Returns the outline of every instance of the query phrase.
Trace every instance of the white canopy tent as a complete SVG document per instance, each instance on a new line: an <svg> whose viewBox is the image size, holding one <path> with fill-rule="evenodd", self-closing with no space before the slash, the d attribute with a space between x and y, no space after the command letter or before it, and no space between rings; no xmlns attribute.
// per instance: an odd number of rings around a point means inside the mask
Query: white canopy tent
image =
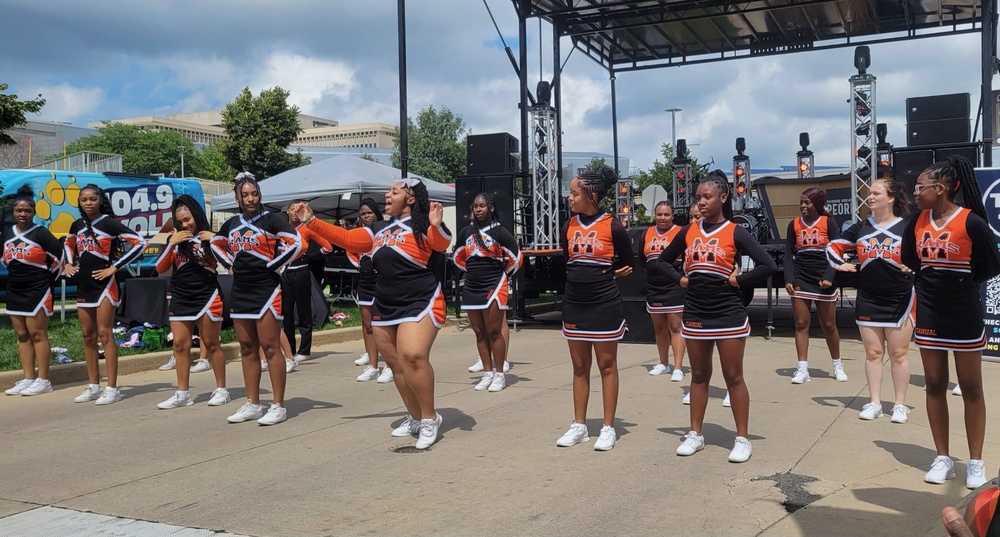
<svg viewBox="0 0 1000 537"><path fill-rule="evenodd" d="M259 182L264 205L273 210L283 210L290 202L300 199L308 201L315 212L322 216L332 218L348 218L356 216L362 198L371 197L382 207L386 192L401 179L401 170L350 155L342 155L281 173ZM446 206L452 206L456 203L454 187L412 174L409 176L421 179L427 188L430 200L439 202ZM233 197L220 196L212 201L212 211L235 212L239 209Z"/></svg>

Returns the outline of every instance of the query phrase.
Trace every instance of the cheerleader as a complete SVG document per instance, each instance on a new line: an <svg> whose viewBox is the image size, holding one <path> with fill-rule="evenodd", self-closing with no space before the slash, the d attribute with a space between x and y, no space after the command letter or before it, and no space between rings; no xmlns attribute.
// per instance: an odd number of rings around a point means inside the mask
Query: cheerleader
<svg viewBox="0 0 1000 537"><path fill-rule="evenodd" d="M680 333L685 290L665 276L663 272L652 269L660 253L673 239L681 228L673 223L673 208L669 201L660 201L654 208L655 225L646 230L643 241L643 254L640 258L640 262L647 270L647 293L646 308L652 319L660 362L651 369L649 374L657 376L670 371L669 350L673 349L674 363L671 381L678 382L683 380L684 374L681 368L685 349L684 340Z"/></svg>
<svg viewBox="0 0 1000 537"><path fill-rule="evenodd" d="M80 403L95 401L97 405L113 404L123 397L117 387L118 351L112 333L116 308L120 304L117 271L141 256L147 245L142 237L112 217L112 211L109 197L96 185L88 184L79 191L78 203L81 215L71 226L64 243L64 275L71 277L76 275L78 316L81 326L89 384L74 401ZM101 391L98 340L103 348L107 375L107 389ZM118 256L119 243L123 252Z"/></svg>
<svg viewBox="0 0 1000 537"><path fill-rule="evenodd" d="M378 349L393 372L393 379L408 412L406 418L391 434L396 437L419 436L414 447L426 450L438 440L442 419L435 409L434 390L434 372L429 360L431 347L439 329L445 322L446 308L441 281L433 266L450 244L451 234L442 222L443 209L440 203L430 203L426 187L419 179L409 178L395 184L386 195L386 211L394 220L348 230L316 219L307 204L299 208L299 217L311 230L349 252L362 253L370 252L374 269L379 274L372 311L372 321Z"/></svg>
<svg viewBox="0 0 1000 537"><path fill-rule="evenodd" d="M364 253L347 252L348 259L359 271L356 301L361 312L365 352L357 362L367 367L355 380L362 382L374 380L378 383L388 383L393 381L393 372L388 366L384 367L380 373L378 367L378 348L371 322L372 318L372 307L374 303L376 286L378 275L374 268L371 251ZM358 225L368 228L383 220L383 216L376 202L370 198L366 198L360 203Z"/></svg>
<svg viewBox="0 0 1000 537"><path fill-rule="evenodd" d="M172 397L157 405L161 409L172 409L194 404L189 391L191 368L191 341L196 325L199 334L202 356L210 359L217 385L208 402L208 406L221 406L231 401L226 385L225 359L220 346L220 331L224 313L223 301L216 271L217 261L211 251L211 244L214 234L201 205L189 195L182 195L175 200L172 207L172 219L175 224L174 231L170 234L166 248L156 262L156 272L165 273L171 269L169 315L173 336L173 357L176 362L178 389Z"/></svg>
<svg viewBox="0 0 1000 537"><path fill-rule="evenodd" d="M802 216L791 221L787 227L784 269L785 287L791 299L795 329L795 344L798 362L796 370L791 380L791 384L803 384L811 380L808 368L809 335L811 320L811 304L815 302L818 315L831 357L835 379L839 382L847 382L848 378L841 361L839 333L836 324L836 301L839 297L839 291L833 284L835 271L826 260L826 249L829 243L840 238L839 229L836 222L826 209L826 192L817 188L809 188L802 193L800 200L800 211Z"/></svg>
<svg viewBox="0 0 1000 537"><path fill-rule="evenodd" d="M11 388L4 392L8 395L32 396L51 392L52 388L48 376L51 354L48 332L49 317L53 314L53 301L52 286L61 266L62 247L57 239L45 227L34 224L35 202L31 188L23 185L19 190L11 205L15 224L5 228L2 235L3 250L0 262L8 269L7 296L6 308L18 340L18 350L25 378L19 381ZM35 374L36 364L38 369L37 378Z"/></svg>
<svg viewBox="0 0 1000 537"><path fill-rule="evenodd" d="M485 371L482 378L474 389L480 391L500 392L506 387L504 368L506 362L507 344L502 332L502 326L506 324L507 297L509 284L507 279L520 267L521 255L514 236L498 222L492 197L483 192L475 197L471 206L470 223L458 233L453 260L457 267L466 274L462 292L462 310L466 311L476 337L477 348Z"/></svg>
<svg viewBox="0 0 1000 537"><path fill-rule="evenodd" d="M891 421L895 423L907 423L909 409L904 402L910 377L910 368L907 358L913 328L912 319L914 303L912 271L901 263L900 248L909 209L902 182L880 179L872 184L867 202L873 215L864 221L855 223L845 231L841 239L831 241L827 248L827 255L830 265L840 272L859 272L856 305L856 320L866 352L865 370L870 399L859 414L861 420L875 420L883 415L881 394L883 359L887 350L891 363L891 374L895 393ZM844 253L855 251L861 267L844 261Z"/></svg>
<svg viewBox="0 0 1000 537"><path fill-rule="evenodd" d="M287 264L297 257L301 248L301 238L284 217L263 209L258 183L250 172L242 172L236 178L234 188L236 201L242 212L224 223L211 242L212 250L220 264L231 271L233 279L230 316L233 320L240 345L241 359L248 401L234 414L226 418L231 424L254 420L261 425L272 425L285 421L287 414L284 404L286 374L285 361L280 348L281 323L283 311L280 273ZM259 398L262 368L258 356L258 347L262 349L267 359L274 401L265 412Z"/></svg>
<svg viewBox="0 0 1000 537"><path fill-rule="evenodd" d="M700 211L697 204L693 204L689 209L688 218L688 224L694 224L701 220L702 217Z"/></svg>
<svg viewBox="0 0 1000 537"><path fill-rule="evenodd" d="M776 271L775 262L744 228L731 222L732 211L729 184L724 172L716 170L707 175L698 187L696 195L702 219L696 224L685 226L661 254L656 268L687 289L682 318L682 334L685 339L691 367L691 431L686 434L676 452L680 456L692 455L706 446L702 430L708 399L708 388L713 370L712 361L713 347L718 347L723 375L728 388L737 431L734 447L728 458L730 462L745 462L752 456L752 447L748 435L750 397L743 378L743 362L746 339L750 332L750 326L740 287L752 285L763 280ZM751 271L740 274L737 261L747 254L756 265ZM683 253L686 275L682 275L671 266Z"/></svg>
<svg viewBox="0 0 1000 537"><path fill-rule="evenodd" d="M573 397L574 419L569 428L556 442L556 446L567 447L590 441L585 421L590 391L590 374L595 355L601 373L604 417L602 429L593 449L601 451L611 450L616 444L617 437L614 425L619 387L617 360L618 342L627 330L619 290L613 278L627 276L632 272L633 254L631 239L621 222L600 209L599 202L611 190L618 180L617 173L605 166L600 171L583 173L571 180L568 206L574 215L563 228L562 244L567 263L566 281L562 307L563 335L567 340L573 368Z"/></svg>
<svg viewBox="0 0 1000 537"><path fill-rule="evenodd" d="M332 251L330 243L310 231L299 221L296 213L299 204L305 202L300 200L291 203L286 211L289 222L300 235L302 247L297 257L287 267L282 275L282 296L283 308L287 313L283 320L283 331L291 349L295 349L295 329L299 330L300 340L297 352L286 360L286 372L292 372L300 361L308 360L311 354L313 312L312 307L312 274L309 270L308 262L306 254L309 244L317 244L323 256ZM296 322L296 312L298 317Z"/></svg>
<svg viewBox="0 0 1000 537"><path fill-rule="evenodd" d="M909 222L902 239L902 261L917 274L915 285L917 301L914 340L920 350L925 377L927 413L937 455L924 478L926 482L939 484L956 477L949 449L949 416L946 396L949 379L948 352L954 352L958 381L965 406L965 422L969 453L966 486L973 490L986 482L986 471L982 456L986 422L986 414L981 367L982 351L987 343L980 292L980 284L1000 274L1000 256L997 249L997 240L986 221L987 216L971 162L959 156L951 156L946 161L933 164L918 177L914 193L920 213ZM961 193L964 207L955 204L955 199Z"/></svg>

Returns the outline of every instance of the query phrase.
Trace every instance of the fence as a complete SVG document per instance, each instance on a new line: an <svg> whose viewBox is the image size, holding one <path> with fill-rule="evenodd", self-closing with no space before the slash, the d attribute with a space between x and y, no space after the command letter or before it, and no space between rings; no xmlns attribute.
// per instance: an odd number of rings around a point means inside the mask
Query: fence
<svg viewBox="0 0 1000 537"><path fill-rule="evenodd" d="M84 151L51 160L29 167L33 169L101 173L106 172L123 172L122 155Z"/></svg>

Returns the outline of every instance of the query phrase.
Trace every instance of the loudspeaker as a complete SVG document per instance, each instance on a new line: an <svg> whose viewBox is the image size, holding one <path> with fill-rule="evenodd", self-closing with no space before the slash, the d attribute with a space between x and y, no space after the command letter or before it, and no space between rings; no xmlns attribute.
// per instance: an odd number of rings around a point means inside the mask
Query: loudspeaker
<svg viewBox="0 0 1000 537"><path fill-rule="evenodd" d="M494 195L494 209L500 223L510 232L516 236L514 226L514 175L473 176L460 177L456 179L456 223L458 227L458 231L465 228L470 223L471 215L471 206L476 196L480 193L488 193Z"/></svg>
<svg viewBox="0 0 1000 537"><path fill-rule="evenodd" d="M979 165L980 156L978 144L970 143L959 145L939 147L930 149L893 149L893 170L892 175L895 180L902 182L911 202L911 209L915 209L915 203L912 197L914 188L919 175L927 168L936 162L945 160L952 155L961 155L970 161L975 168Z"/></svg>
<svg viewBox="0 0 1000 537"><path fill-rule="evenodd" d="M979 166L980 158L980 152L978 144L969 144L938 148L935 151L935 162L945 160L950 156L954 155L958 155L963 157L970 161L974 168Z"/></svg>
<svg viewBox="0 0 1000 537"><path fill-rule="evenodd" d="M514 155L507 153L486 153L474 154L470 151L467 155L467 168L466 173L479 175L486 174L512 174L517 173L518 167L517 159Z"/></svg>
<svg viewBox="0 0 1000 537"><path fill-rule="evenodd" d="M960 118L968 120L970 116L970 93L965 93L954 94L907 98L906 103L906 118L908 123Z"/></svg>
<svg viewBox="0 0 1000 537"><path fill-rule="evenodd" d="M907 123L907 146L921 146L964 143L970 142L970 122L967 116L963 118L945 119L911 122Z"/></svg>
<svg viewBox="0 0 1000 537"><path fill-rule="evenodd" d="M506 154L519 152L518 141L515 137L508 133L492 133L494 134L471 135L467 137L467 156L485 154Z"/></svg>
<svg viewBox="0 0 1000 537"><path fill-rule="evenodd" d="M655 343L655 332L650 315L646 310L645 299L624 299L622 304L624 316L628 329L622 341L629 343Z"/></svg>

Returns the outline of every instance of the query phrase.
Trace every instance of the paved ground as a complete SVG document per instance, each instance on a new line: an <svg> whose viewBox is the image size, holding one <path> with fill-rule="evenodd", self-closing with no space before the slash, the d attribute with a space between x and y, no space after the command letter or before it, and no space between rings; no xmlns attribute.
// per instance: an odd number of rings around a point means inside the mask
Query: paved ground
<svg viewBox="0 0 1000 537"><path fill-rule="evenodd" d="M289 378L289 422L270 428L224 421L240 402L214 409L204 405L212 385L210 373L193 376L196 406L163 412L154 406L173 391L174 373L148 372L123 377L124 402L106 407L71 403L81 385L62 386L49 396L0 398L0 479L0 535L30 522L77 511L255 536L304 535L941 535L938 511L964 497L965 445L959 397L951 398L953 453L959 460L959 479L942 486L924 485L921 477L934 456L923 403L922 376L916 352L908 402L913 408L910 423L862 422L856 418L866 395L859 342L843 342L849 383L832 381L821 339L814 339L814 381L798 387L788 384L795 357L788 331L779 330L772 342L755 335L748 344L746 375L752 398L751 430L755 453L750 462L737 466L726 461L735 434L730 412L721 406L722 379L716 378L704 431L709 447L689 459L674 456L679 437L688 430L688 409L680 403L688 385L646 375L655 352L651 345L623 345L620 351L619 445L611 452L594 452L591 444L561 450L553 443L571 422L570 371L565 343L555 329L524 329L513 335L511 387L500 393L473 392L476 376L465 372L473 357L472 333L452 327L442 330L433 352L444 438L430 450L420 453L395 452L413 442L388 436L403 412L393 386L355 382L360 341L326 347ZM987 473L993 475L1000 460L1000 443L994 433L986 447ZM592 435L600 429L599 380L588 420ZM985 364L986 386L1000 383L1000 364ZM243 385L237 363L228 367L232 387ZM996 390L987 390L988 406L999 408ZM884 393L892 393L887 373Z"/></svg>

